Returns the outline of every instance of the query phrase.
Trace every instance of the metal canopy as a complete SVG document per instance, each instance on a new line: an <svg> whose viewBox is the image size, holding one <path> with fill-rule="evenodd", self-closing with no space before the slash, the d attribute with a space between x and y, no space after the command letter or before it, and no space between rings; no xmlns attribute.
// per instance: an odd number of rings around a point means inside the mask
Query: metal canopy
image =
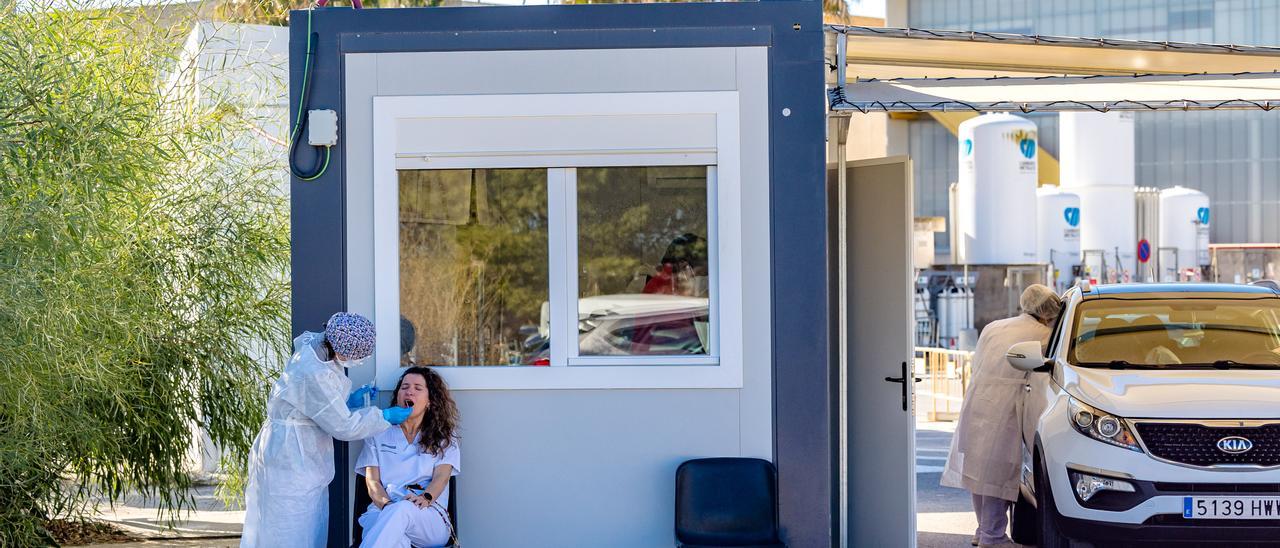
<svg viewBox="0 0 1280 548"><path fill-rule="evenodd" d="M1060 111L1270 109L1280 106L1280 47L1271 47L1021 35L1011 34L840 26L827 26L828 98L832 113L879 112L1002 111L1011 112Z"/></svg>

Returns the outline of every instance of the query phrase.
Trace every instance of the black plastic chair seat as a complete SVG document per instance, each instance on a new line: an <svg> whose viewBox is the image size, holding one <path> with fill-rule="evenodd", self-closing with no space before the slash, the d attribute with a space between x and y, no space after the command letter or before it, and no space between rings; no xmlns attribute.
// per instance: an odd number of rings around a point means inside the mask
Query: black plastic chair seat
<svg viewBox="0 0 1280 548"><path fill-rule="evenodd" d="M676 476L675 533L678 544L684 548L786 548L780 539L777 515L776 472L771 462L762 459L748 458L707 458L687 461L679 466Z"/></svg>

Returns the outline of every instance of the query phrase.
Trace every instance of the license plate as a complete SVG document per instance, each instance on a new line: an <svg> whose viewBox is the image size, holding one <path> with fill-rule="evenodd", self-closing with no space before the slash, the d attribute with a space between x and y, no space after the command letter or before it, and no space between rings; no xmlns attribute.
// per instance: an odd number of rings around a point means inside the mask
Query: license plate
<svg viewBox="0 0 1280 548"><path fill-rule="evenodd" d="M1183 517L1190 519L1280 519L1280 497L1189 497L1184 497L1184 510Z"/></svg>

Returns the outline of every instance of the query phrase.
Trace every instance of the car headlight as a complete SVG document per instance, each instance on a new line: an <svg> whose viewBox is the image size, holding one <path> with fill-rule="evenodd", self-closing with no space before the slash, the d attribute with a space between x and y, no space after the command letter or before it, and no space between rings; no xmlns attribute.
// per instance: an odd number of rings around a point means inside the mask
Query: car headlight
<svg viewBox="0 0 1280 548"><path fill-rule="evenodd" d="M1070 421L1074 429L1080 433L1099 441L1138 452L1143 452L1136 438L1131 432L1127 424L1122 418L1106 413L1073 398L1069 398Z"/></svg>

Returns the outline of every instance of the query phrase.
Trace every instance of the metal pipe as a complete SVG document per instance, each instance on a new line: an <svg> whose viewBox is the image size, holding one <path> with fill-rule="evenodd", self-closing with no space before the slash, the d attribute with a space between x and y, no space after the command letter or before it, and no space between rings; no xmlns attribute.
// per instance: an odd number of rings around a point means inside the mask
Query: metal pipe
<svg viewBox="0 0 1280 548"><path fill-rule="evenodd" d="M826 32L844 35L955 41L1098 48L1099 47L1148 51L1170 51L1174 52L1280 56L1280 47L1207 43L1059 36L988 32L856 26L848 25L823 25Z"/></svg>

